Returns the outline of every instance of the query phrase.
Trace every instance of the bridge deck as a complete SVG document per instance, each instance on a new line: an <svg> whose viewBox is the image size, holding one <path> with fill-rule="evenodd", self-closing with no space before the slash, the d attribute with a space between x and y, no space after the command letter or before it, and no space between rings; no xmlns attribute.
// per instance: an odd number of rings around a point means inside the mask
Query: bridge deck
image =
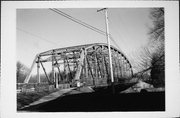
<svg viewBox="0 0 180 118"><path fill-rule="evenodd" d="M114 111L161 111L165 111L165 93L163 92L158 92L138 93L118 94L111 95L113 94L106 94L94 92L90 93L85 93L69 95L57 98L57 99L47 102L36 105L23 109L23 111L50 112L95 112Z"/></svg>
<svg viewBox="0 0 180 118"><path fill-rule="evenodd" d="M110 86L106 86L94 87L83 86L78 88L77 87L75 88L63 89L56 92L55 92L43 97L40 99L20 109L25 109L29 107L31 107L44 103L54 100L60 97L66 96L67 95L78 94L89 93L94 92L99 93L110 94L111 92L111 88ZM116 93L119 93L124 90L134 85L136 83L129 83L127 84L118 84L114 86L115 88Z"/></svg>

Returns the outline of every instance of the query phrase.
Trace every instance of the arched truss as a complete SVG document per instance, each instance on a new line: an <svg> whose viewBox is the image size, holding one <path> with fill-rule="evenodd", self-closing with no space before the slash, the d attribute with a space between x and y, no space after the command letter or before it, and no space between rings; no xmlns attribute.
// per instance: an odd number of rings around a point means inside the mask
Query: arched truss
<svg viewBox="0 0 180 118"><path fill-rule="evenodd" d="M30 78L33 67L37 64L37 78L40 83L40 76L39 71L40 65L43 69L45 74L47 79L48 79L49 83L55 83L57 84L63 82L73 82L77 80L85 83L89 85L100 85L107 84L110 80L110 70L109 63L108 48L107 44L99 43L94 43L96 44L91 44L76 46L63 48L55 49L50 50L36 55L30 71L24 82L24 83L28 83ZM113 73L115 82L119 82L126 79L131 78L133 74L132 67L130 63L124 54L113 46L111 46L112 58ZM51 75L47 74L46 70L43 65L44 63L48 63L48 62L52 63L52 70Z"/></svg>

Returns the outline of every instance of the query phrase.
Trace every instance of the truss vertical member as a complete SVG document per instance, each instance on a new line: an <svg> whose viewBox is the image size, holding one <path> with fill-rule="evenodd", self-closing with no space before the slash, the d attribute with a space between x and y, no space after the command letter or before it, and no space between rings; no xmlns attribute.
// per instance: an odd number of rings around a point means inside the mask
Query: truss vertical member
<svg viewBox="0 0 180 118"><path fill-rule="evenodd" d="M87 80L88 76L88 69L87 58L85 58L84 60L85 64L84 62L85 66L85 77ZM85 52L84 52L87 57L87 51L85 49Z"/></svg>
<svg viewBox="0 0 180 118"><path fill-rule="evenodd" d="M38 55L37 66L37 80L39 84L40 82L40 71L39 73L40 65L40 57Z"/></svg>
<svg viewBox="0 0 180 118"><path fill-rule="evenodd" d="M58 90L59 87L58 80L58 73L55 73L55 86Z"/></svg>
<svg viewBox="0 0 180 118"><path fill-rule="evenodd" d="M55 70L54 65L54 60L55 62L54 57L54 49L52 52L52 77L53 83L56 84L55 81L55 73L54 68ZM57 85L55 85L55 86L56 86Z"/></svg>

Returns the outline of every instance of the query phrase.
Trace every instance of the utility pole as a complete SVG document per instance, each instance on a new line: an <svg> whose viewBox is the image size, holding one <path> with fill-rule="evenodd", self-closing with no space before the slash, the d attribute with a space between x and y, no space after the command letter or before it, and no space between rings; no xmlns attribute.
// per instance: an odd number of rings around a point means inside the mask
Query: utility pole
<svg viewBox="0 0 180 118"><path fill-rule="evenodd" d="M115 93L114 84L113 70L112 65L112 61L111 50L110 43L110 39L109 34L110 36L109 31L108 18L108 9L106 8L102 8L104 9L97 10L97 12L104 11L105 11L105 15L106 29L106 34L108 46L109 57L110 69L111 79L112 91L113 95Z"/></svg>

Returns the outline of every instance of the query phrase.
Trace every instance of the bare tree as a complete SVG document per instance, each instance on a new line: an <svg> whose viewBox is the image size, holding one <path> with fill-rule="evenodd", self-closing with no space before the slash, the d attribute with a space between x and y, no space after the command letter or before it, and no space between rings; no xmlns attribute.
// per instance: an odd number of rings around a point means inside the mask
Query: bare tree
<svg viewBox="0 0 180 118"><path fill-rule="evenodd" d="M146 46L143 46L145 47L141 47L138 51L137 49L131 56L131 61L133 64L133 66L136 71L136 72L140 72L150 67L151 66L152 54L153 50L150 48Z"/></svg>
<svg viewBox="0 0 180 118"><path fill-rule="evenodd" d="M155 52L152 54L151 69L151 76L152 82L154 85L155 86L164 86L165 84L165 66L164 42L165 39L164 34L164 8L155 8L151 10L150 17L152 18L153 22L153 26L150 30L149 35L150 33L150 39L152 40L152 44L154 45L156 44L155 48Z"/></svg>
<svg viewBox="0 0 180 118"><path fill-rule="evenodd" d="M165 37L164 36L164 8L152 8L150 12L150 18L152 19L153 25L150 29L149 27L149 31L148 33L150 37L149 44L147 47L142 47L140 51L137 53L139 53L138 57L136 54L136 60L138 60L137 64L136 65L139 72L135 74L140 75L147 74L147 72L150 72L151 83L155 86L159 87L160 86L164 86L165 84L165 76L164 78L165 73L164 70L165 66L164 42Z"/></svg>
<svg viewBox="0 0 180 118"><path fill-rule="evenodd" d="M152 10L151 8L150 17L152 19L153 23L153 27L151 27L149 31L149 35L150 35L152 40L162 42L164 42L164 8L153 8Z"/></svg>
<svg viewBox="0 0 180 118"><path fill-rule="evenodd" d="M17 79L17 83L22 83L24 80L26 76L29 69L23 64L22 63L18 61L16 65L16 73Z"/></svg>

